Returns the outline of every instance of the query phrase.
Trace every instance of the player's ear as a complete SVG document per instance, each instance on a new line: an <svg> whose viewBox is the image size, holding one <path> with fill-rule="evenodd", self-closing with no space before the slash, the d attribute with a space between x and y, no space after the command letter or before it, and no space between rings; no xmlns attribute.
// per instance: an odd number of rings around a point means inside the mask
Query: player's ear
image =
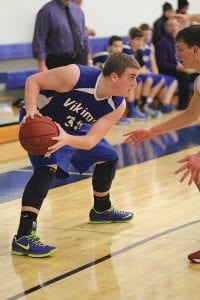
<svg viewBox="0 0 200 300"><path fill-rule="evenodd" d="M194 56L198 54L199 52L200 54L200 48L197 46L193 46L193 50Z"/></svg>
<svg viewBox="0 0 200 300"><path fill-rule="evenodd" d="M112 74L111 72L111 77L114 82L118 80L119 77L117 73L113 72Z"/></svg>

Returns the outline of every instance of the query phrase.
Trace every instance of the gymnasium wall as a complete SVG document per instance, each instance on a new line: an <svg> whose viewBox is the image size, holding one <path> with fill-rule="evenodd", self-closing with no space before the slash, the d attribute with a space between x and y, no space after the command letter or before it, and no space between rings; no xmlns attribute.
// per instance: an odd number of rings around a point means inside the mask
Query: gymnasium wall
<svg viewBox="0 0 200 300"><path fill-rule="evenodd" d="M113 34L125 35L131 26L137 26L144 22L148 22L151 26L155 19L159 17L162 11L162 4L167 1L161 0L122 0L124 1L116 0L84 0L82 7L85 13L87 26L95 29L97 33L97 36L109 36ZM0 45L18 43L29 43L32 39L34 23L36 14L40 7L48 1L46 0L14 0L10 1L6 0L0 0ZM200 5L199 0L189 0L190 4L190 8L189 12L192 13L200 12ZM166 0L169 2L176 8L177 0Z"/></svg>

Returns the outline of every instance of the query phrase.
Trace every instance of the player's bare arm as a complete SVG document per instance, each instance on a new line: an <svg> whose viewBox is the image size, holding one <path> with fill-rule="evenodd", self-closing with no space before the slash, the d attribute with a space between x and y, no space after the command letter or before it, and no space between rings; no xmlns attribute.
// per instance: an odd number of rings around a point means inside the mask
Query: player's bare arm
<svg viewBox="0 0 200 300"><path fill-rule="evenodd" d="M176 116L165 122L161 123L158 125L148 128L139 128L128 132L123 135L126 136L125 143L132 144L130 145L135 146L141 142L150 139L155 136L164 133L182 128L194 122L198 119L200 110L200 94L197 89L197 78L194 85L194 94L187 109L180 113Z"/></svg>
<svg viewBox="0 0 200 300"><path fill-rule="evenodd" d="M37 98L40 90L54 90L61 93L69 91L73 89L77 82L80 76L80 72L79 68L75 65L69 65L69 66L52 69L45 72L38 73L29 77L26 81L25 88L25 104L27 113L23 121L30 115L32 119L35 115L41 115L37 109Z"/></svg>

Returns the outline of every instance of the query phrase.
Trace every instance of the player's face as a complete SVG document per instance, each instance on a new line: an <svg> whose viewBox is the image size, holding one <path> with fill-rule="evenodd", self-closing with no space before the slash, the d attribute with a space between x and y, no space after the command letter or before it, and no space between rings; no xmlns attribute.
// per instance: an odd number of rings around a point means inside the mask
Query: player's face
<svg viewBox="0 0 200 300"><path fill-rule="evenodd" d="M133 50L136 51L140 49L144 46L144 42L143 37L135 37L137 38L129 39L129 42Z"/></svg>
<svg viewBox="0 0 200 300"><path fill-rule="evenodd" d="M200 53L200 48L196 46L193 46L189 48L187 44L183 42L177 42L176 45L176 56L180 62L184 65L185 68L192 68L196 69Z"/></svg>
<svg viewBox="0 0 200 300"><path fill-rule="evenodd" d="M109 52L111 55L117 53L121 53L123 49L123 42L121 41L115 41L109 48Z"/></svg>
<svg viewBox="0 0 200 300"><path fill-rule="evenodd" d="M166 26L165 28L167 33L171 35L173 37L175 37L180 28L178 27L180 27L178 21L175 19L170 19L166 22Z"/></svg>
<svg viewBox="0 0 200 300"><path fill-rule="evenodd" d="M134 68L127 68L124 72L120 77L118 76L116 83L117 94L118 96L122 96L127 97L130 91L133 91L137 85L137 83L136 79L138 74L138 70Z"/></svg>
<svg viewBox="0 0 200 300"><path fill-rule="evenodd" d="M144 43L149 43L147 42L151 41L152 37L152 30L144 30L143 33L143 37Z"/></svg>

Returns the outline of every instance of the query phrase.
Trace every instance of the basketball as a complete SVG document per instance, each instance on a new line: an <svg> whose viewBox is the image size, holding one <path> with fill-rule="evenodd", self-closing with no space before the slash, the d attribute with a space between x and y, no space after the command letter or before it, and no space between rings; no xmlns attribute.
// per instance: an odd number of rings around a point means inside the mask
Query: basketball
<svg viewBox="0 0 200 300"><path fill-rule="evenodd" d="M54 137L59 135L59 131L55 123L49 118L45 116L40 117L35 115L33 120L30 117L26 119L26 122L21 124L19 131L19 140L23 148L31 154L36 155L43 155L47 153L48 151L48 147L49 147L57 143L50 138Z"/></svg>

